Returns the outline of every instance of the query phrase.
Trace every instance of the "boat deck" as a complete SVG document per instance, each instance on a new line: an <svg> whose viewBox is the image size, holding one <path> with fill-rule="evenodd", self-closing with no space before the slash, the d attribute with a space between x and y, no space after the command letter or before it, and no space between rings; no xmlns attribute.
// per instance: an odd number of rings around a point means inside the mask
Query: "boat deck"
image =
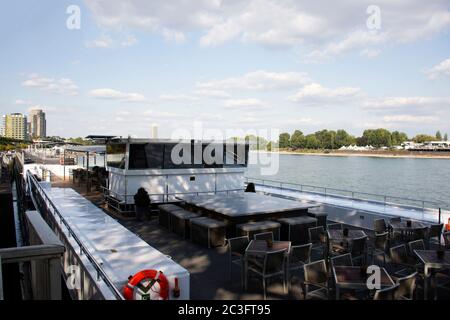
<svg viewBox="0 0 450 320"><path fill-rule="evenodd" d="M191 289L190 296L192 300L226 300L230 299L249 300L263 300L262 285L259 280L249 281L249 287L247 292L243 292L240 281L240 270L237 266L233 266L233 277L231 282L229 274L227 247L221 247L210 249L193 243L178 236L159 225L157 217L151 216L144 221L138 221L133 218L123 216L106 208L101 192L95 191L87 194L84 185L79 186L67 181L52 181L54 187L69 187L74 189L98 206L107 214L115 218L120 223L156 249L167 255L171 256L173 260L189 271L190 275L190 285ZM281 281L269 282L267 289L269 299L303 299L298 277L294 277L292 281L292 288L288 294L284 293ZM350 208L337 207L325 204L311 210L325 211L337 215L344 214L354 214L357 210ZM450 298L449 291L439 290L439 298ZM372 237L374 232L365 228L365 233ZM313 255L312 260L317 260L321 258Z"/></svg>

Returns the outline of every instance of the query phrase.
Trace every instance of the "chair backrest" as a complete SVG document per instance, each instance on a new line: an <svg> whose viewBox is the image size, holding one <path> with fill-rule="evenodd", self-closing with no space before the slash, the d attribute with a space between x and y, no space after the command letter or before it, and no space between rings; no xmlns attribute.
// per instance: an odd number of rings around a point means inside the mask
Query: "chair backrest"
<svg viewBox="0 0 450 320"><path fill-rule="evenodd" d="M291 247L289 263L295 265L301 263L301 264L305 264L310 262L311 251L312 243L308 243L308 244L293 246Z"/></svg>
<svg viewBox="0 0 450 320"><path fill-rule="evenodd" d="M448 249L450 249L450 231L447 231L446 233L445 231L443 235L445 243L445 247Z"/></svg>
<svg viewBox="0 0 450 320"><path fill-rule="evenodd" d="M325 260L321 260L307 264L304 265L304 277L305 281L309 284L319 284L324 285L328 283L328 275Z"/></svg>
<svg viewBox="0 0 450 320"><path fill-rule="evenodd" d="M392 263L397 264L402 264L406 262L408 256L406 246L407 245L403 244L401 245L400 245L390 248L390 254Z"/></svg>
<svg viewBox="0 0 450 320"><path fill-rule="evenodd" d="M309 231L309 239L311 243L325 243L326 234L323 226L319 226L317 227L309 228L308 233Z"/></svg>
<svg viewBox="0 0 450 320"><path fill-rule="evenodd" d="M413 274L397 279L397 283L399 286L395 292L395 298L398 299L405 298L410 299L412 300L414 296L414 291L416 287L416 280L418 272L414 272Z"/></svg>
<svg viewBox="0 0 450 320"><path fill-rule="evenodd" d="M441 236L444 225L445 224L434 224L429 226L428 235L430 238L433 237L439 237Z"/></svg>
<svg viewBox="0 0 450 320"><path fill-rule="evenodd" d="M401 222L401 217L393 217L388 220L391 222Z"/></svg>
<svg viewBox="0 0 450 320"><path fill-rule="evenodd" d="M328 230L341 230L343 229L342 224L338 223L334 223L332 224L328 224L327 227Z"/></svg>
<svg viewBox="0 0 450 320"><path fill-rule="evenodd" d="M425 250L425 244L423 240L421 239L413 241L412 241L408 243L409 251L412 256L415 256L414 250Z"/></svg>
<svg viewBox="0 0 450 320"><path fill-rule="evenodd" d="M330 258L331 264L333 267L340 266L353 266L352 256L351 253L347 253L342 255L341 255Z"/></svg>
<svg viewBox="0 0 450 320"><path fill-rule="evenodd" d="M265 232L263 233L259 233L254 235L254 239L257 240L274 240L273 232Z"/></svg>
<svg viewBox="0 0 450 320"><path fill-rule="evenodd" d="M414 240L425 239L427 236L429 228L427 227L422 227L424 228L416 229L413 231L413 235L412 237Z"/></svg>
<svg viewBox="0 0 450 320"><path fill-rule="evenodd" d="M400 285L396 284L391 287L385 289L379 290L376 291L373 299L376 300L394 300L395 298L395 293L397 289L399 286Z"/></svg>
<svg viewBox="0 0 450 320"><path fill-rule="evenodd" d="M380 249L381 250L386 251L388 243L389 232L384 232L383 233L379 233L375 234L374 245L376 249Z"/></svg>
<svg viewBox="0 0 450 320"><path fill-rule="evenodd" d="M247 236L244 236L240 237L232 238L228 239L229 251L232 255L232 253L236 253L242 255L244 255L247 247L249 243L249 237Z"/></svg>
<svg viewBox="0 0 450 320"><path fill-rule="evenodd" d="M387 225L385 220L383 219L377 219L375 220L374 221L374 231L377 233L384 233L387 229Z"/></svg>
<svg viewBox="0 0 450 320"><path fill-rule="evenodd" d="M264 274L271 274L280 272L284 272L285 268L285 255L287 251L287 249L284 249L276 251L272 252L269 252L265 254L264 265Z"/></svg>
<svg viewBox="0 0 450 320"><path fill-rule="evenodd" d="M364 237L357 238L352 241L351 252L353 256L358 256L362 254L366 253L367 247L367 236L362 236Z"/></svg>

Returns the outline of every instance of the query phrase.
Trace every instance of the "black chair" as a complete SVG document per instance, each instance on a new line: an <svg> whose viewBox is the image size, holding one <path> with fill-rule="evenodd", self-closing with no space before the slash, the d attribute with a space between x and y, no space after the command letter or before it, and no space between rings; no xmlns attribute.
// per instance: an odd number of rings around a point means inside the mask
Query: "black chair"
<svg viewBox="0 0 450 320"><path fill-rule="evenodd" d="M343 228L342 224L340 223L331 223L333 224L328 224L327 227L328 230L342 230Z"/></svg>
<svg viewBox="0 0 450 320"><path fill-rule="evenodd" d="M386 264L386 252L388 248L389 233L387 232L383 232L385 233L376 233L375 235L372 252L372 263L374 263L375 256L382 255L383 257L383 264Z"/></svg>
<svg viewBox="0 0 450 320"><path fill-rule="evenodd" d="M232 281L232 267L233 263L241 266L241 274L243 274L245 253L247 246L248 248L249 240L248 236L241 237L231 238L227 240L228 244L229 260L229 269L230 281ZM241 276L241 281L243 281L243 276ZM232 258L237 257L237 260Z"/></svg>
<svg viewBox="0 0 450 320"><path fill-rule="evenodd" d="M347 253L345 254L333 257L330 258L330 262L332 267L341 266L353 266L353 261L351 253Z"/></svg>
<svg viewBox="0 0 450 320"><path fill-rule="evenodd" d="M364 237L357 238L352 241L350 252L352 256L352 260L355 261L355 260L360 261L360 265L363 265L367 263L367 241L368 237L366 236L362 236Z"/></svg>
<svg viewBox="0 0 450 320"><path fill-rule="evenodd" d="M269 240L274 241L274 237L273 232L262 232L264 233L259 233L254 235L254 240Z"/></svg>
<svg viewBox="0 0 450 320"><path fill-rule="evenodd" d="M418 273L416 272L415 272L407 276L400 278L397 279L396 282L398 286L394 294L395 299L398 300L413 300L416 286L416 281Z"/></svg>
<svg viewBox="0 0 450 320"><path fill-rule="evenodd" d="M388 227L386 223L385 219L377 219L375 220L374 221L374 230L376 234L381 233L386 233L384 232L388 231Z"/></svg>
<svg viewBox="0 0 450 320"><path fill-rule="evenodd" d="M402 277L411 273L417 271L416 261L409 256L407 250L406 246L407 245L403 244L398 246L390 248L390 253L391 263L396 270L394 274Z"/></svg>
<svg viewBox="0 0 450 320"><path fill-rule="evenodd" d="M439 242L441 241L442 232L444 225L445 224L434 224L429 226L427 237L427 247L429 248L431 240L434 238Z"/></svg>
<svg viewBox="0 0 450 320"><path fill-rule="evenodd" d="M245 279L246 283L248 280L248 276L251 274L255 275L261 278L263 285L263 289L264 299L266 299L266 280L270 278L277 277L282 277L283 281L283 289L286 294L286 272L285 261L286 249L282 249L274 252L269 252L264 255L264 261L262 267L258 264L249 264L247 272ZM245 284L245 288L247 288L247 284Z"/></svg>
<svg viewBox="0 0 450 320"><path fill-rule="evenodd" d="M410 255L415 257L416 256L414 252L414 250L425 250L425 244L423 240L421 239L417 240L415 240L408 243L408 247L409 249Z"/></svg>
<svg viewBox="0 0 450 320"><path fill-rule="evenodd" d="M329 295L328 278L328 274L325 260L321 260L304 265L304 274L303 291L305 300L310 297L314 297L322 299L328 299ZM309 290L312 286L314 290Z"/></svg>
<svg viewBox="0 0 450 320"><path fill-rule="evenodd" d="M445 244L445 248L448 249L450 249L450 231L446 231L448 232L444 232L443 236Z"/></svg>
<svg viewBox="0 0 450 320"><path fill-rule="evenodd" d="M309 236L309 240L312 245L312 250L320 250L323 258L325 259L327 257L328 253L328 238L323 226L319 226L317 227L309 228L308 230Z"/></svg>
<svg viewBox="0 0 450 320"><path fill-rule="evenodd" d="M379 290L376 291L373 299L376 300L395 300L395 293L397 289L399 286L400 285L396 284L391 287Z"/></svg>
<svg viewBox="0 0 450 320"><path fill-rule="evenodd" d="M291 247L288 264L287 273L288 284L290 288L291 282L291 277L290 277L292 273L298 271L302 271L304 265L310 263L311 257L311 253L312 243L307 244L294 246Z"/></svg>
<svg viewBox="0 0 450 320"><path fill-rule="evenodd" d="M415 229L411 234L411 240L419 240L428 241L426 240L428 237L428 227L422 227L424 228Z"/></svg>

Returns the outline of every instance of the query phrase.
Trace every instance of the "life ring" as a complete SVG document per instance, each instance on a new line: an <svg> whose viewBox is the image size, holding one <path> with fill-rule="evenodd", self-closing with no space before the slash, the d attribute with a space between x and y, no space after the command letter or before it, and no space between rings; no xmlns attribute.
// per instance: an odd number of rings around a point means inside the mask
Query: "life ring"
<svg viewBox="0 0 450 320"><path fill-rule="evenodd" d="M162 271L150 269L151 270L144 270L137 273L133 276L130 276L128 282L124 288L124 298L127 300L168 300L169 296L169 283Z"/></svg>
<svg viewBox="0 0 450 320"><path fill-rule="evenodd" d="M446 231L450 231L450 219L449 217L448 222L445 227Z"/></svg>

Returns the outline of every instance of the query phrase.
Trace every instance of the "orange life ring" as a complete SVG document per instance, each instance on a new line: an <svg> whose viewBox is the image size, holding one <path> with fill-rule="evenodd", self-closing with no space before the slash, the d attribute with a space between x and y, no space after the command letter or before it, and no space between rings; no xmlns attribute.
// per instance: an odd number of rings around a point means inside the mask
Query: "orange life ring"
<svg viewBox="0 0 450 320"><path fill-rule="evenodd" d="M447 223L445 227L446 231L450 231L450 217L448 220L448 225Z"/></svg>
<svg viewBox="0 0 450 320"><path fill-rule="evenodd" d="M123 289L124 295L125 300L168 300L169 296L169 283L162 271L150 269L141 271L130 277L128 282Z"/></svg>

